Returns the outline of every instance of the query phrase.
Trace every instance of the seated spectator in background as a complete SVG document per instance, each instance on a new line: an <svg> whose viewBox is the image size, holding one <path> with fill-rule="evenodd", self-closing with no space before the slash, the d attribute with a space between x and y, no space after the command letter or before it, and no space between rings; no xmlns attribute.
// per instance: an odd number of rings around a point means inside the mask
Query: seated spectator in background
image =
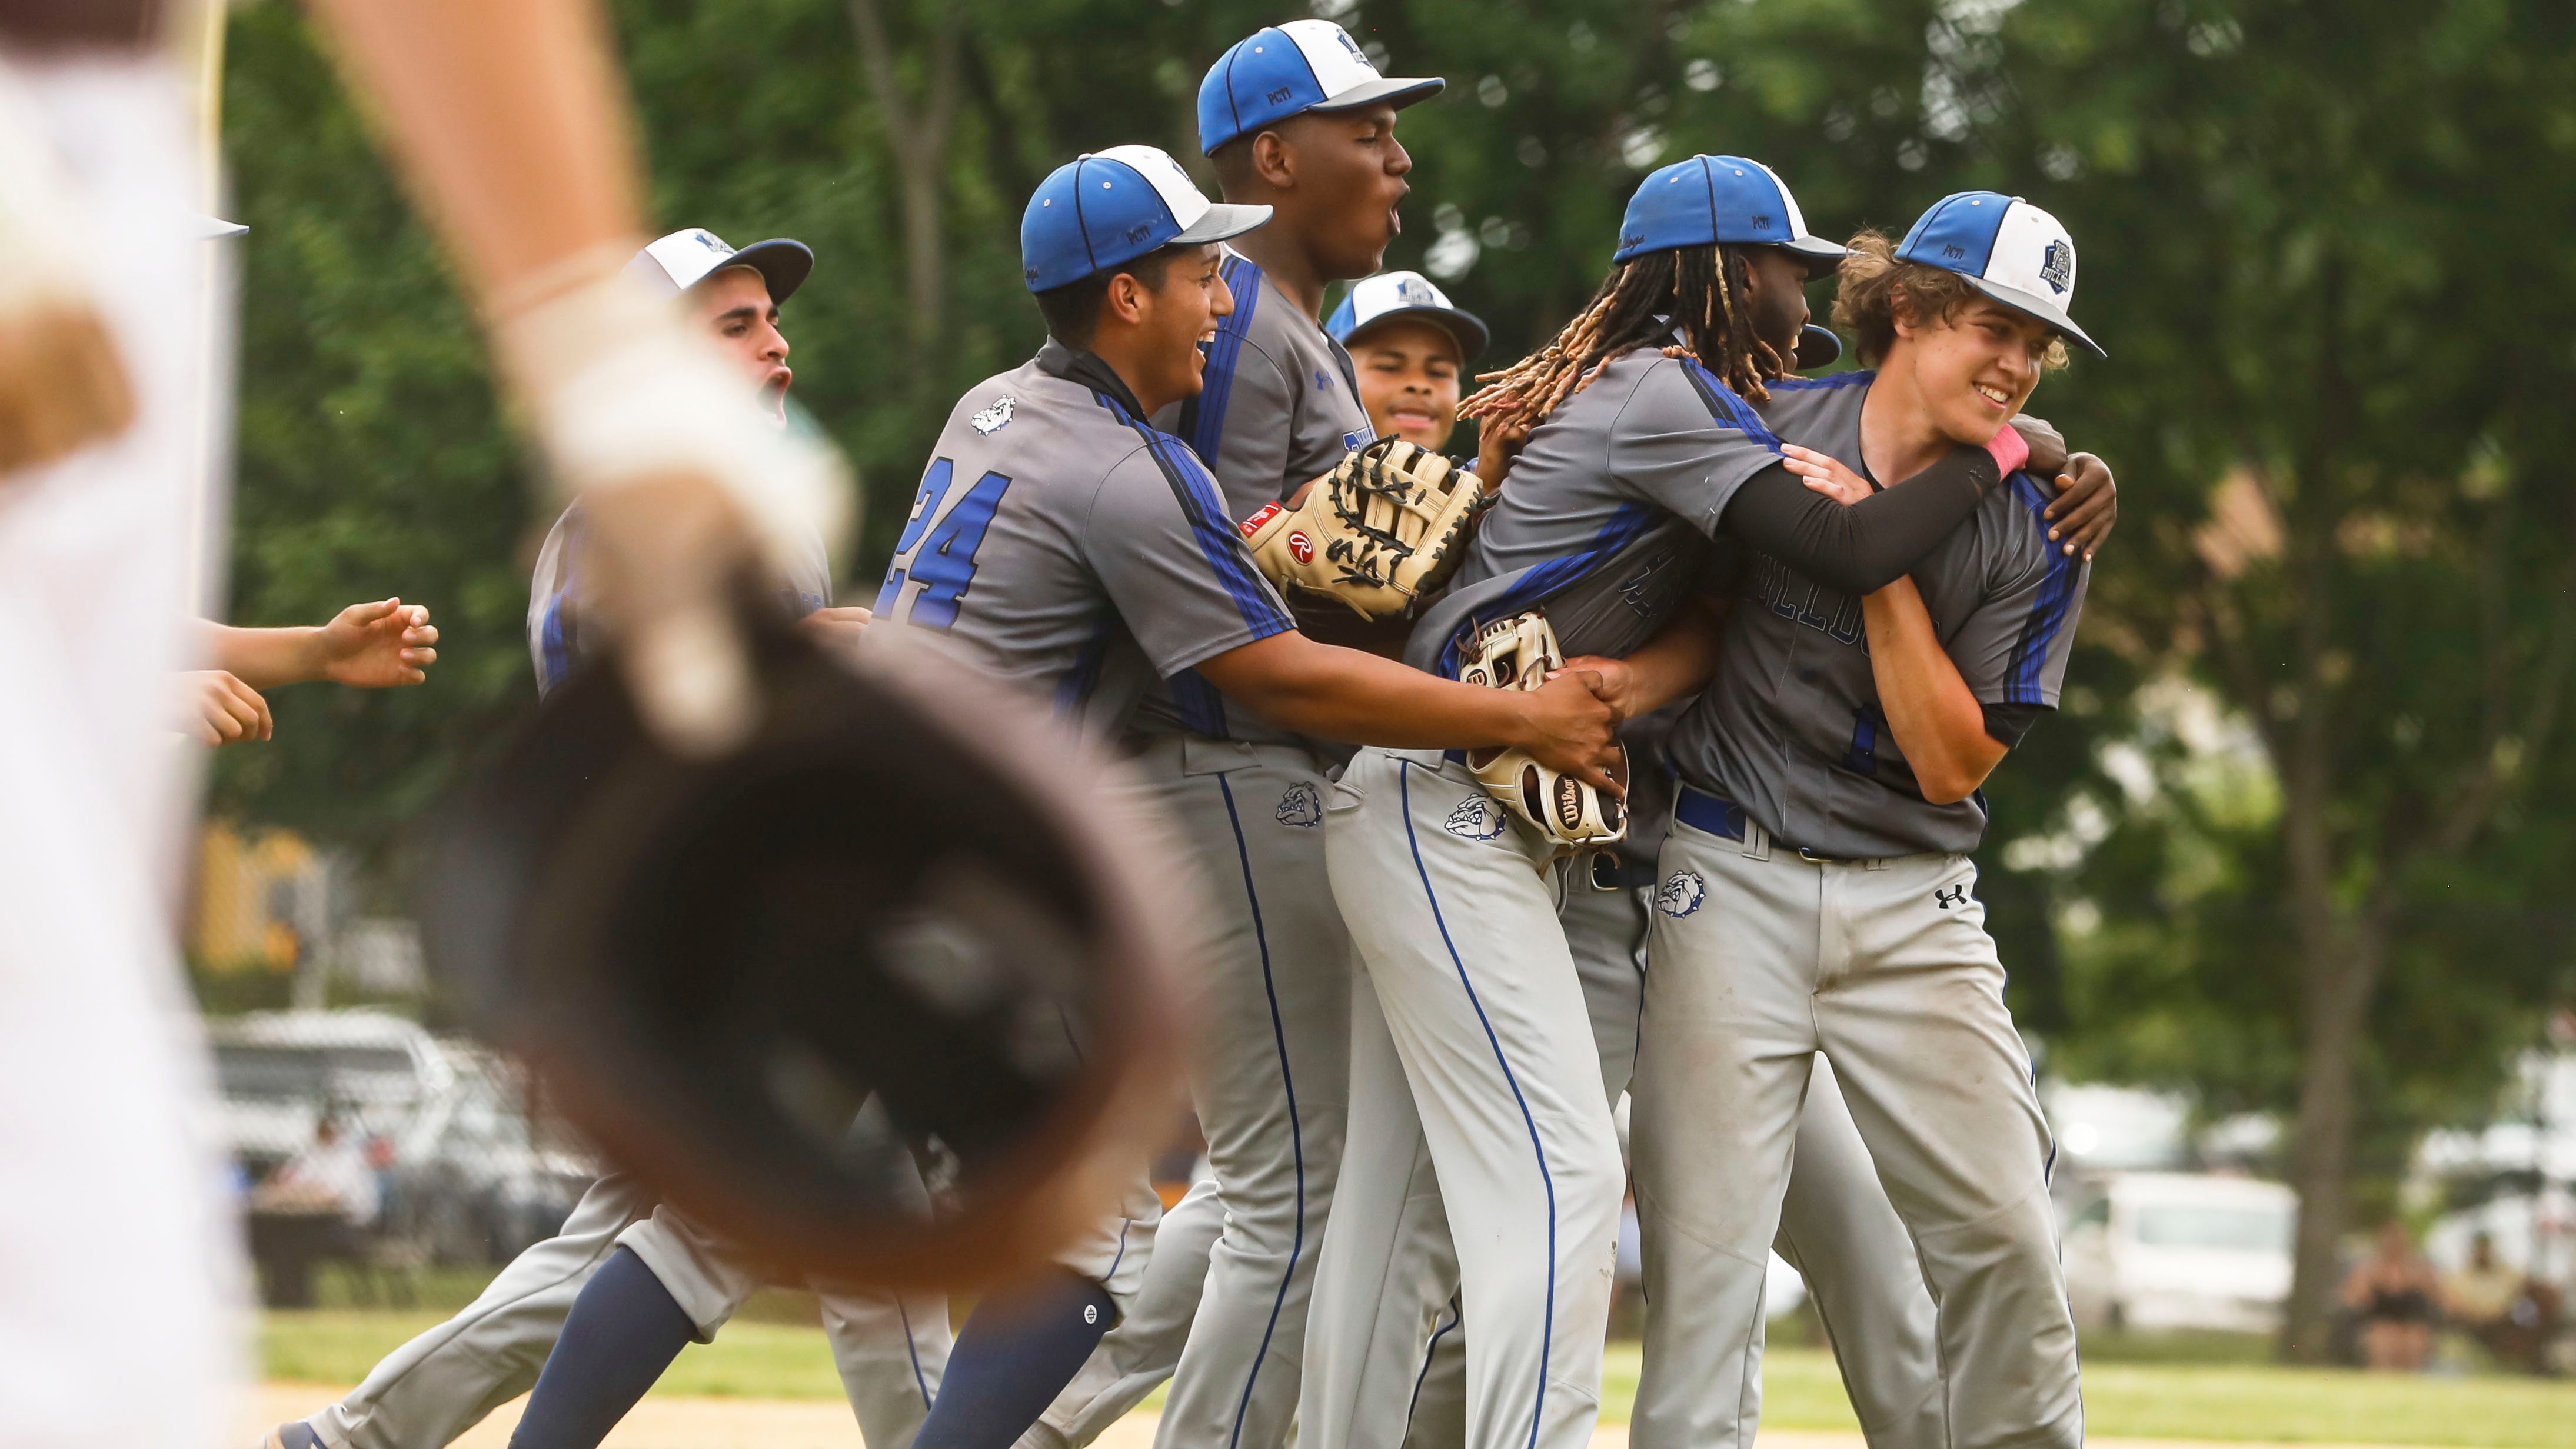
<svg viewBox="0 0 2576 1449"><path fill-rule="evenodd" d="M2557 1290L2500 1261L2490 1234L2481 1231L2473 1236L2469 1264L2443 1283L2444 1306L2449 1317L2506 1366L2535 1374L2544 1371L2544 1351L2559 1327L2562 1304Z"/></svg>
<svg viewBox="0 0 2576 1449"><path fill-rule="evenodd" d="M2449 1276L2443 1285L2445 1310L2451 1319L2474 1335L2483 1336L2485 1331L2504 1321L2515 1300L2521 1296L2523 1274L2506 1266L2496 1257L2492 1235L2481 1231L2473 1236L2469 1262L2462 1270Z"/></svg>
<svg viewBox="0 0 2576 1449"><path fill-rule="evenodd" d="M364 1231L378 1219L382 1199L376 1171L364 1144L343 1132L336 1121L326 1115L317 1124L314 1141L279 1168L254 1194L254 1207L275 1211L336 1211L352 1232Z"/></svg>
<svg viewBox="0 0 2576 1449"><path fill-rule="evenodd" d="M2375 1252L2355 1268L2344 1288L2345 1302L2362 1316L2363 1344L2368 1367L2374 1370L2419 1372L2429 1359L2440 1284L2430 1264L2415 1249L2403 1223L2392 1219L2381 1228Z"/></svg>

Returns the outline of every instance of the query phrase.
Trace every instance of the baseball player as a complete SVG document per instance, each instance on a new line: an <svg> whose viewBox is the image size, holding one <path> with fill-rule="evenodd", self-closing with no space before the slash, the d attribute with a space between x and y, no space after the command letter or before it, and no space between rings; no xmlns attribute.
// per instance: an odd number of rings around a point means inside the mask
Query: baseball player
<svg viewBox="0 0 2576 1449"><path fill-rule="evenodd" d="M1299 1413L1301 1443L1440 1449L1463 1441L1466 1340L1447 1223L1421 1125L1366 977L1355 985L1351 1137L1343 1185L1309 1320L1308 1367ZM1939 1381L1930 1336L1932 1310L1911 1254L1826 1069L1821 1067L1800 1126L1799 1154L1777 1249L1808 1273L1866 1433L1876 1447L1939 1444ZM1664 792L1656 752L1673 710L1622 729L1632 756L1629 835L1613 849L1581 853L1558 866L1559 916L1583 991L1608 1100L1619 1101L1631 1073ZM1352 352L1373 423L1430 448L1446 443L1458 406L1457 376L1482 348L1486 329L1425 279L1399 271L1358 282L1326 325ZM1515 504L1543 514L1567 475L1539 469L1513 485ZM1498 482L1509 462L1488 442L1479 472ZM2097 460L2084 459L2082 488L2109 486ZM1821 353L1811 340L1797 355L1810 366L1830 362L1840 343ZM1764 339L1784 358L1801 342L1794 332ZM1790 327L1785 310L1768 320Z"/></svg>
<svg viewBox="0 0 2576 1449"><path fill-rule="evenodd" d="M1390 271L1353 283L1325 324L1325 330L1353 359L1360 401L1378 435L1394 434L1434 452L1447 448L1456 427L1464 370L1487 346L1490 331L1480 318L1458 307L1430 280L1412 271ZM1478 477L1497 482L1505 470L1500 459L1479 458Z"/></svg>
<svg viewBox="0 0 2576 1449"><path fill-rule="evenodd" d="M1767 548L1834 577L1881 584L1956 526L1998 478L1998 461L1973 448L1943 461L1936 486L1910 499L1894 492L1845 510L1778 465L1751 479L1712 474L1708 446L1769 380L1782 378L1807 318L1801 287L1811 266L1842 251L1806 234L1792 197L1765 168L1734 158L1696 158L1649 177L1623 224L1618 272L1548 351L1508 373L1492 408L1535 428L1446 599L1427 615L1407 656L1423 669L1461 676L1494 628L1542 617L1571 654L1634 656L1602 667L1620 683L1622 715L1646 714L1704 679L1714 623L1689 598L1709 569L1711 538ZM1624 1074L1628 1043L1614 1014L1597 1038L1559 912L1566 890L1592 886L1553 863L1569 842L1507 808L1457 753L1363 750L1336 786L1327 835L1333 880L1401 1060L1447 1203L1467 1319L1467 1443L1478 1446L1589 1439L1622 1176L1604 1071ZM1577 936L1618 943L1617 911L1596 925L1577 908ZM1616 889L1620 860L1586 852L1581 872L1602 868ZM1335 1230L1326 1258L1373 1246Z"/></svg>
<svg viewBox="0 0 2576 1449"><path fill-rule="evenodd" d="M399 597L348 606L322 627L245 628L209 623L201 627L212 657L210 669L182 671L174 681L180 693L183 728L207 745L271 738L274 724L261 690L322 679L356 688L398 687L425 683L427 667L435 662L437 632L424 605L403 605Z"/></svg>
<svg viewBox="0 0 2576 1449"><path fill-rule="evenodd" d="M1773 1240L1810 1058L1828 1057L1932 1290L1950 1441L1960 1448L2082 1442L2076 1355L2046 1181L2054 1149L2031 1082L2032 1063L2003 1002L2003 972L1973 892L1986 813L1976 788L2036 718L2056 703L2090 568L2048 538L2043 490L2014 472L1894 583L1820 570L1764 543L1740 577L1714 679L1677 724L1668 752L1680 779L1655 908L1632 1124L1648 1304L1646 1359L1631 1435L1645 1449L1749 1443L1757 1422L1763 1246ZM2076 281L2074 242L2053 216L2019 199L1971 191L1942 199L1895 245L1865 233L1842 266L1835 316L1877 370L1770 386L1768 400L1709 442L1704 466L1720 480L1748 480L1791 462L1806 474L1885 507L1995 439L2069 342L2099 351L2066 312Z"/></svg>
<svg viewBox="0 0 2576 1449"><path fill-rule="evenodd" d="M1102 1351L1125 1371L1086 1373L1082 1389L1048 1411L1046 1437L1078 1443L1132 1405L1173 1364L1159 1442L1217 1449L1280 1445L1295 1407L1309 1284L1337 1172L1347 1080L1348 944L1323 874L1320 808L1332 751L1191 670L1155 687L1134 720L1146 741L1135 760L1201 859L1234 863L1212 890L1221 928L1210 949L1190 1082L1219 1191L1183 1202L1166 1230L1185 1240L1204 1236L1183 1214L1204 1210L1216 1216L1216 1238L1193 1313L1146 1313ZM1393 135L1399 109L1440 91L1441 80L1382 77L1344 30L1326 20L1300 20L1260 30L1228 49L1204 76L1198 101L1200 147L1214 162L1227 203L1271 207L1271 223L1235 242L1222 270L1234 306L1208 347L1204 388L1154 418L1205 461L1231 518L1246 519L1294 494L1377 434L1358 401L1350 357L1319 325L1328 284L1373 273L1393 235L1411 161ZM1300 626L1331 642L1373 643L1346 610L1300 609ZM1156 1278L1192 1272L1173 1255L1157 1252ZM1187 1303L1186 1284L1148 1296Z"/></svg>
<svg viewBox="0 0 2576 1449"><path fill-rule="evenodd" d="M1147 681L1192 675L1281 729L1339 738L1512 738L1605 782L1610 720L1578 673L1527 696L1531 709L1493 709L1497 694L1427 679L1390 661L1304 638L1238 536L1225 497L1187 444L1147 420L1199 393L1208 360L1197 347L1237 311L1217 245L1274 218L1270 207L1209 203L1165 153L1125 145L1059 167L1029 201L1021 233L1025 275L1051 336L1032 362L971 388L950 414L876 602L876 617L924 632L982 672L1052 698L1058 716L1104 730L1134 718ZM1003 1449L1036 1420L1134 1295L1117 1264L1067 1259L1053 1279L980 1306L959 1336L945 1390L918 1442L923 1449ZM1238 829L1312 830L1321 798L1297 793L1249 742L1237 742L1192 774L1174 736L1130 735L1143 780L1132 800L1160 807L1185 777L1230 811ZM1230 877L1254 848L1230 839L1211 868ZM1233 924L1219 920L1207 956L1222 971Z"/></svg>
<svg viewBox="0 0 2576 1449"><path fill-rule="evenodd" d="M0 1152L22 1184L0 1209L0 1440L61 1446L206 1445L241 1366L242 1249L211 1139L212 1080L171 931L198 752L170 747L169 676L196 661L186 520L197 515L209 343L195 143L156 4L0 6L0 241L11 260L0 293L0 665L13 693L0 754L0 992ZM136 1391L136 1366L149 1365L149 1391Z"/></svg>
<svg viewBox="0 0 2576 1449"><path fill-rule="evenodd" d="M468 1308L389 1355L347 1399L271 1431L269 1449L439 1449L547 1374L559 1382L548 1398L559 1403L604 1377L648 1386L687 1340L707 1341L761 1282L722 1247L622 1173L594 1183L556 1236L521 1253ZM687 227L637 251L626 273L640 284L681 300L782 428L793 375L777 309L812 271L813 253L800 242L778 238L735 250L705 229ZM946 1304L938 1295L877 1295L820 1285L823 1317L854 1412L871 1447L901 1449L910 1442L938 1387L949 1344ZM540 552L528 618L530 650L541 693L559 685L598 648L585 634L580 509L559 519ZM830 608L830 573L820 537L810 537L781 584L789 610L815 631L852 627L866 611ZM578 1302L596 1317L615 1305L633 1326L670 1327L675 1335L661 1359L566 1322ZM609 1363L601 1375L580 1373L585 1352ZM585 1290L610 1268L609 1288L595 1300ZM575 1346L559 1366L549 1362L561 1339ZM533 1402L529 1411L541 1433L547 1421Z"/></svg>

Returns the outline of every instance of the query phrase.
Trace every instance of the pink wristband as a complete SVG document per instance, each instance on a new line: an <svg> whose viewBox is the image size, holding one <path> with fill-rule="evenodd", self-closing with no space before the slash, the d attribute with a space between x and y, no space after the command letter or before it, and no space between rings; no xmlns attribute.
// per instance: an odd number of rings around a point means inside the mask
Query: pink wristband
<svg viewBox="0 0 2576 1449"><path fill-rule="evenodd" d="M2025 466L2030 458L2030 445L2015 428L2006 423L1988 442L1987 449L1997 462L2000 474L2007 477Z"/></svg>

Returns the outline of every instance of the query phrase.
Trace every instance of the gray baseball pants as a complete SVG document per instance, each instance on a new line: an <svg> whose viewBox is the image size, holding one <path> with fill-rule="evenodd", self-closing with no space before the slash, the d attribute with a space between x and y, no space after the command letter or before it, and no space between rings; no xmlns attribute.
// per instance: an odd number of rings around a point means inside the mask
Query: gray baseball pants
<svg viewBox="0 0 2576 1449"><path fill-rule="evenodd" d="M1363 979L1354 989L1352 1126L1340 1196L1315 1291L1299 1438L1308 1449L1449 1449L1464 1441L1464 1341L1456 1292L1456 1269L1436 1178L1373 994ZM1933 1341L1933 1307L1913 1253L1826 1064L1820 1057L1797 1133L1795 1160L1774 1249L1805 1274L1869 1444L1875 1449L1945 1449L1940 1376ZM1602 891L1589 886L1582 856L1558 867L1561 921L1583 988L1608 1098L1615 1101L1630 1085L1643 991L1651 887Z"/></svg>
<svg viewBox="0 0 2576 1449"><path fill-rule="evenodd" d="M1174 1366L1157 1441L1165 1449L1275 1449L1284 1442L1297 1400L1310 1286L1338 1171L1348 1082L1349 946L1325 870L1325 767L1308 751L1286 746L1168 735L1149 744L1131 763L1147 798L1163 809L1198 868L1208 905L1193 1019L1201 1035L1189 1063L1190 1084L1218 1190L1209 1210L1216 1229L1199 1295ZM1158 1308L1122 1346L1136 1356L1112 1383L1150 1371L1163 1351L1146 1342L1173 1325Z"/></svg>
<svg viewBox="0 0 2576 1449"><path fill-rule="evenodd" d="M1018 1440L1019 1449L1082 1449L1171 1378L1202 1297L1210 1253L1223 1226L1222 1202L1213 1176L1202 1175L1161 1221L1136 1299L1037 1423Z"/></svg>
<svg viewBox="0 0 2576 1449"><path fill-rule="evenodd" d="M2052 1146L2032 1083L2030 1058L2003 1003L2003 974L1965 856L1925 855L1853 862L1812 862L1773 844L1756 823L1731 840L1676 821L1663 847L1631 1125L1648 1303L1644 1370L1630 1436L1639 1449L1750 1449L1759 1414L1765 1250L1776 1236L1813 1055L1830 1058L1862 1141L1913 1244L1934 1304L1948 1443L1957 1449L2080 1444L2082 1433L2076 1354L2047 1182Z"/></svg>
<svg viewBox="0 0 2576 1449"><path fill-rule="evenodd" d="M1392 1054L1355 1043L1353 1143L1371 1159L1351 1180L1374 1193L1351 1214L1362 1224L1412 1223L1411 1232L1331 1234L1326 1255L1339 1261L1321 1298L1335 1379L1318 1388L1327 1401L1388 1395L1353 1378L1347 1353L1384 1331L1370 1324L1387 1274L1403 1273L1397 1292L1439 1302L1439 1264L1399 1262L1397 1237L1422 1238L1444 1212L1464 1315L1478 1325L1466 1344L1464 1442L1473 1449L1583 1449L1593 1432L1624 1174L1592 1013L1561 923L1548 845L1509 816L1462 767L1434 752L1362 750L1335 786L1327 830L1332 880L1382 1014ZM1399 1353L1358 1367L1381 1376L1421 1363L1420 1319L1392 1328ZM1421 1149L1403 1129L1402 1105L1409 1100L1418 1120ZM1440 1187L1415 1170L1426 1153Z"/></svg>
<svg viewBox="0 0 2576 1449"><path fill-rule="evenodd" d="M638 1252L707 1341L761 1282L733 1265L718 1243L655 1201L635 1179L616 1173L594 1182L556 1235L522 1252L464 1311L392 1352L348 1396L305 1420L330 1449L442 1449L499 1406L531 1390L580 1290L621 1243ZM952 1339L943 1296L817 1290L835 1362L863 1436L872 1449L906 1449L940 1384Z"/></svg>

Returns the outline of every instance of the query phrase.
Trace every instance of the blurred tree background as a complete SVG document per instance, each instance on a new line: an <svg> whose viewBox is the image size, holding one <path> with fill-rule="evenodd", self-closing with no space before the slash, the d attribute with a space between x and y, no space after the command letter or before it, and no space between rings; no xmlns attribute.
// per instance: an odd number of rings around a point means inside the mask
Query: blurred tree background
<svg viewBox="0 0 2576 1449"><path fill-rule="evenodd" d="M1392 73L1446 75L1448 91L1403 116L1415 188L1390 265L1426 269L1495 327L1494 366L1552 332L1600 279L1626 193L1651 166L1702 150L1758 156L1791 180L1814 230L1901 229L1933 198L1973 185L2031 196L2066 220L2082 247L2080 315L2112 352L2047 383L2034 406L2119 469L2125 518L2100 562L2063 708L1998 775L1984 881L2023 1023L2064 1073L2184 1089L2206 1114L2277 1112L2304 1207L2290 1354L2320 1356L2342 1234L2389 1211L2408 1150L2427 1128L2489 1116L2511 1057L2576 990L2562 882L2574 864L2567 692L2576 654L2576 500L2567 399L2576 389L2576 13L2555 0L1709 0L1321 0ZM949 399L1033 350L1042 330L1017 278L1017 214L1038 177L1077 151L1148 140L1192 163L1196 82L1231 40L1295 12L1232 0L614 0L661 224L810 241L821 264L786 312L801 399L857 461L872 508L844 580L864 602ZM443 660L423 690L282 694L276 743L221 752L215 808L363 850L396 877L402 828L533 703L521 630L535 517L463 307L295 8L252 0L231 21L225 143L247 244L234 620L314 622L347 601L395 593L436 610Z"/></svg>

